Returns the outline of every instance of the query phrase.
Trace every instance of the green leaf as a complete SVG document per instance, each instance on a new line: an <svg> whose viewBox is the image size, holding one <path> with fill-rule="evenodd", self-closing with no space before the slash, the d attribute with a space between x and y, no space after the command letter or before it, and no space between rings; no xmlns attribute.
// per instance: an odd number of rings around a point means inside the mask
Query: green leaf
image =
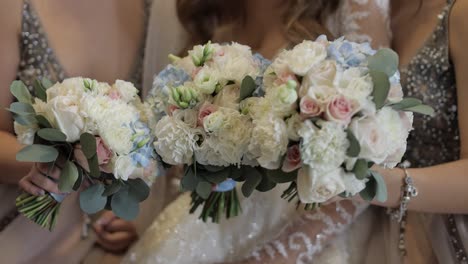
<svg viewBox="0 0 468 264"><path fill-rule="evenodd" d="M113 181L110 185L106 185L105 188L105 190L102 195L107 197L112 195L116 193L121 189L122 185L123 184L119 181Z"/></svg>
<svg viewBox="0 0 468 264"><path fill-rule="evenodd" d="M249 97L251 97L252 93L255 91L256 87L255 80L250 76L246 76L243 80L241 85L239 101L241 101Z"/></svg>
<svg viewBox="0 0 468 264"><path fill-rule="evenodd" d="M269 179L271 181L275 183L286 183L294 181L297 179L297 173L298 171L296 170L292 172L287 173L281 170L282 169L279 169L275 170L266 170L266 175Z"/></svg>
<svg viewBox="0 0 468 264"><path fill-rule="evenodd" d="M246 171L246 176L245 174L246 179L241 189L245 197L249 197L253 192L258 185L259 185L263 178L260 172L256 169L252 167L245 167L247 168L251 168Z"/></svg>
<svg viewBox="0 0 468 264"><path fill-rule="evenodd" d="M44 128L37 131L37 135L43 139L50 141L61 142L66 142L66 135L64 134L60 131L56 129L50 128Z"/></svg>
<svg viewBox="0 0 468 264"><path fill-rule="evenodd" d="M13 119L19 124L25 126L32 126L36 124L38 122L33 114L27 115L21 115L13 114Z"/></svg>
<svg viewBox="0 0 468 264"><path fill-rule="evenodd" d="M207 172L203 173L203 177L208 181L211 183L216 184L218 184L224 181L228 178L230 174L230 169L228 168L226 168L222 170L217 172Z"/></svg>
<svg viewBox="0 0 468 264"><path fill-rule="evenodd" d="M30 93L28 89L25 84L22 81L16 80L12 82L12 84L10 86L10 90L13 95L18 101L18 102L30 104L32 102L32 98Z"/></svg>
<svg viewBox="0 0 468 264"><path fill-rule="evenodd" d="M139 212L139 202L135 196L131 195L128 188L122 188L112 196L111 203L112 210L116 216L128 221L135 219Z"/></svg>
<svg viewBox="0 0 468 264"><path fill-rule="evenodd" d="M386 201L388 197L388 194L386 184L383 178L379 173L375 171L371 171L371 173L376 183L376 192L375 199L376 197L377 201L382 202L382 203Z"/></svg>
<svg viewBox="0 0 468 264"><path fill-rule="evenodd" d="M390 88L390 84L388 76L383 72L377 71L371 71L370 73L370 77L371 75L374 86L373 92L372 94L374 103L375 103L377 109L379 109L383 107L384 106L388 96Z"/></svg>
<svg viewBox="0 0 468 264"><path fill-rule="evenodd" d="M236 166L232 166L228 167L230 171L229 178L234 179L232 180L236 180L240 178L243 176L242 170L243 172L243 167L239 168Z"/></svg>
<svg viewBox="0 0 468 264"><path fill-rule="evenodd" d="M47 97L46 90L42 85L42 84L39 80L35 80L33 84L35 92L35 96L39 98L41 100L45 102L47 102Z"/></svg>
<svg viewBox="0 0 468 264"><path fill-rule="evenodd" d="M206 200L209 196L211 194L212 188L212 184L211 184L208 182L204 181L200 181L197 186L196 188L196 192L201 198Z"/></svg>
<svg viewBox="0 0 468 264"><path fill-rule="evenodd" d="M45 90L46 90L53 86L53 83L48 79L44 77L43 79L42 77L41 83Z"/></svg>
<svg viewBox="0 0 468 264"><path fill-rule="evenodd" d="M92 134L88 133L82 133L80 137L80 143L82 147L82 150L87 159L91 159L92 157L96 155L96 148L97 150L96 144L96 140L94 136Z"/></svg>
<svg viewBox="0 0 468 264"><path fill-rule="evenodd" d="M64 166L61 172L58 185L60 191L66 193L67 193L72 191L74 186L78 179L79 175L78 170L76 166L73 162L69 161L67 161Z"/></svg>
<svg viewBox="0 0 468 264"><path fill-rule="evenodd" d="M353 173L355 174L356 178L361 180L367 177L368 173L368 164L366 160L362 159L358 159L355 164L354 168L353 169Z"/></svg>
<svg viewBox="0 0 468 264"><path fill-rule="evenodd" d="M348 129L347 132L347 138L350 144L348 149L347 151L347 155L350 157L356 157L360 154L361 148L359 142L355 136L352 132L352 131Z"/></svg>
<svg viewBox="0 0 468 264"><path fill-rule="evenodd" d="M219 166L203 165L199 165L197 166L201 167L210 172L218 172L223 170L227 168L225 167Z"/></svg>
<svg viewBox="0 0 468 264"><path fill-rule="evenodd" d="M101 173L100 170L98 160L97 154L90 159L88 159L88 163L90 171L90 174L92 177L99 178Z"/></svg>
<svg viewBox="0 0 468 264"><path fill-rule="evenodd" d="M363 189L360 193L361 198L367 201L372 201L376 195L377 193L377 183L374 177L370 177L366 185L365 189Z"/></svg>
<svg viewBox="0 0 468 264"><path fill-rule="evenodd" d="M80 191L80 196L79 198L80 202L80 206L83 211L88 214L93 214L98 212L105 208L106 203L107 201L107 197L103 196L102 195L105 189L103 184L99 183L96 184L91 186L85 190L81 192Z"/></svg>
<svg viewBox="0 0 468 264"><path fill-rule="evenodd" d="M195 191L196 188L199 182L199 180L195 175L193 170L191 167L187 168L187 169L185 174L181 180L181 186L184 191Z"/></svg>
<svg viewBox="0 0 468 264"><path fill-rule="evenodd" d="M27 103L17 102L15 102L11 104L9 109L6 109L13 113L19 115L35 115L35 111L31 104Z"/></svg>
<svg viewBox="0 0 468 264"><path fill-rule="evenodd" d="M395 110L402 110L420 105L422 104L422 101L416 98L412 98L408 97L403 99L399 102L390 105Z"/></svg>
<svg viewBox="0 0 468 264"><path fill-rule="evenodd" d="M435 112L433 108L427 105L424 105L422 104L420 105L405 109L405 111L409 111L426 115L433 117L435 114Z"/></svg>
<svg viewBox="0 0 468 264"><path fill-rule="evenodd" d="M267 176L263 177L260 183L259 184L255 189L261 192L266 192L271 190L276 187L277 184L269 179L269 177L265 177Z"/></svg>
<svg viewBox="0 0 468 264"><path fill-rule="evenodd" d="M36 119L39 125L43 128L52 128L52 126L48 120L43 116L42 115L38 115L37 114Z"/></svg>
<svg viewBox="0 0 468 264"><path fill-rule="evenodd" d="M376 71L385 73L389 77L393 76L398 69L399 63L399 58L396 52L388 48L384 48L379 50L376 54L368 58L368 66L371 71Z"/></svg>
<svg viewBox="0 0 468 264"><path fill-rule="evenodd" d="M150 193L150 188L142 179L136 178L138 179L128 179L127 183L129 187L129 193L134 196L135 196L138 201L141 202L147 199Z"/></svg>
<svg viewBox="0 0 468 264"><path fill-rule="evenodd" d="M34 144L35 145L30 145L25 147L18 152L16 156L16 160L23 162L36 162L45 163L52 162L56 160L59 154L59 152L53 147L44 145Z"/></svg>
<svg viewBox="0 0 468 264"><path fill-rule="evenodd" d="M78 191L80 188L83 182L83 169L80 167L75 166L77 167L78 174L78 178L75 183L73 187L74 192L75 191Z"/></svg>

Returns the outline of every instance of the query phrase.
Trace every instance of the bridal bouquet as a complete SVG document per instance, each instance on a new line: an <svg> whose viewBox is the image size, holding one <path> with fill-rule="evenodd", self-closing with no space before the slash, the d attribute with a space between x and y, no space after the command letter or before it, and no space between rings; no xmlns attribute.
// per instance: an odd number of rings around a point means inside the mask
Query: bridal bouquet
<svg viewBox="0 0 468 264"><path fill-rule="evenodd" d="M50 193L39 197L23 193L16 200L18 211L41 226L52 230L58 216L61 201L72 191L80 191L80 205L83 211L90 214L106 209L112 210L116 215L124 219L132 219L138 214L139 203L148 197L149 185L155 176L156 164L152 136L148 127L142 103L137 95L137 89L130 83L118 80L112 85L85 78L72 78L53 85L48 80L36 81L34 86L36 97L31 96L26 86L20 81L12 82L11 91L17 100L9 108L15 120L14 126L19 142L25 146L17 155L17 161L49 163L49 170L44 176L52 179L48 175L55 165L61 169L58 187L63 194Z"/></svg>
<svg viewBox="0 0 468 264"><path fill-rule="evenodd" d="M253 121L253 126L249 148L250 152L261 167L268 169L265 174L266 180L275 183L292 182L282 196L290 201L297 196L306 209L311 209L332 198L339 195L346 197L358 194L366 200L376 199L383 202L387 199L386 186L381 176L370 168L375 164L391 168L395 167L401 160L406 150L406 141L412 126L413 112L432 115L434 110L415 98L403 98L402 88L399 81L398 56L391 49L372 50L368 44L359 44L347 41L343 38L330 42L323 36L314 41L305 41L291 49L281 52L265 72L263 83L264 96L248 98L242 112L247 113Z"/></svg>

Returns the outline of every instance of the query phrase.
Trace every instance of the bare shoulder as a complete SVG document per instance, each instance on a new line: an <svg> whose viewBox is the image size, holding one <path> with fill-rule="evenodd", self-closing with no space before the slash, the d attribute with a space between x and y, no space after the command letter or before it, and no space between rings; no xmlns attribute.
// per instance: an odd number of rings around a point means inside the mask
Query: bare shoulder
<svg viewBox="0 0 468 264"><path fill-rule="evenodd" d="M452 9L452 13L451 11L449 22L451 34L450 32L450 38L457 41L457 42L461 42L466 43L466 42L461 40L468 40L468 16L467 18L468 10L468 1L464 0L459 0L454 3Z"/></svg>
<svg viewBox="0 0 468 264"><path fill-rule="evenodd" d="M18 33L21 27L21 16L23 1L21 0L0 0L0 24L2 25L0 28L0 32L5 33Z"/></svg>

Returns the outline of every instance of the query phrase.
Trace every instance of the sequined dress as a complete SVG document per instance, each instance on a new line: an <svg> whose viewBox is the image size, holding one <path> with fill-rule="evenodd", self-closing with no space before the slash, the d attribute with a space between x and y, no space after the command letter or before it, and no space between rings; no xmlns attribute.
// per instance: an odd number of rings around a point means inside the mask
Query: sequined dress
<svg viewBox="0 0 468 264"><path fill-rule="evenodd" d="M0 248L1 262L10 263L78 263L87 255L94 243L95 239L91 236L86 239L81 239L83 225L85 219L79 207L77 194L72 194L63 202L58 223L55 229L52 233L38 226L22 216L16 210L14 200L19 193L16 186L0 185L0 197L2 201L0 208ZM69 77L55 55L48 42L47 35L35 10L30 0L23 1L21 32L19 37L20 43L20 62L17 72L17 79L22 80L29 88L32 94L34 94L32 87L33 81L44 76L53 82L57 82ZM141 88L142 74L142 62L144 49L142 45L130 80ZM149 6L145 6L145 10L149 10ZM151 1L145 3L150 6Z"/></svg>

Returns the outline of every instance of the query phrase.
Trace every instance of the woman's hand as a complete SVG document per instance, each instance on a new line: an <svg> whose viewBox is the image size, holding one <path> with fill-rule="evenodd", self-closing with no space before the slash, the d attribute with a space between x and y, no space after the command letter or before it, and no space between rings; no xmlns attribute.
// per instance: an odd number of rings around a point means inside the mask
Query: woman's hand
<svg viewBox="0 0 468 264"><path fill-rule="evenodd" d="M59 194L61 193L58 188L58 180L60 176L61 170L58 166L46 163L35 163L35 164L27 175L20 180L19 185L23 190L33 195L40 196L44 195L46 192Z"/></svg>
<svg viewBox="0 0 468 264"><path fill-rule="evenodd" d="M109 211L105 211L100 217L93 225L93 229L97 235L97 243L106 250L115 253L121 253L127 249L131 244L137 240L138 236L135 225L131 222L123 220L119 218Z"/></svg>

